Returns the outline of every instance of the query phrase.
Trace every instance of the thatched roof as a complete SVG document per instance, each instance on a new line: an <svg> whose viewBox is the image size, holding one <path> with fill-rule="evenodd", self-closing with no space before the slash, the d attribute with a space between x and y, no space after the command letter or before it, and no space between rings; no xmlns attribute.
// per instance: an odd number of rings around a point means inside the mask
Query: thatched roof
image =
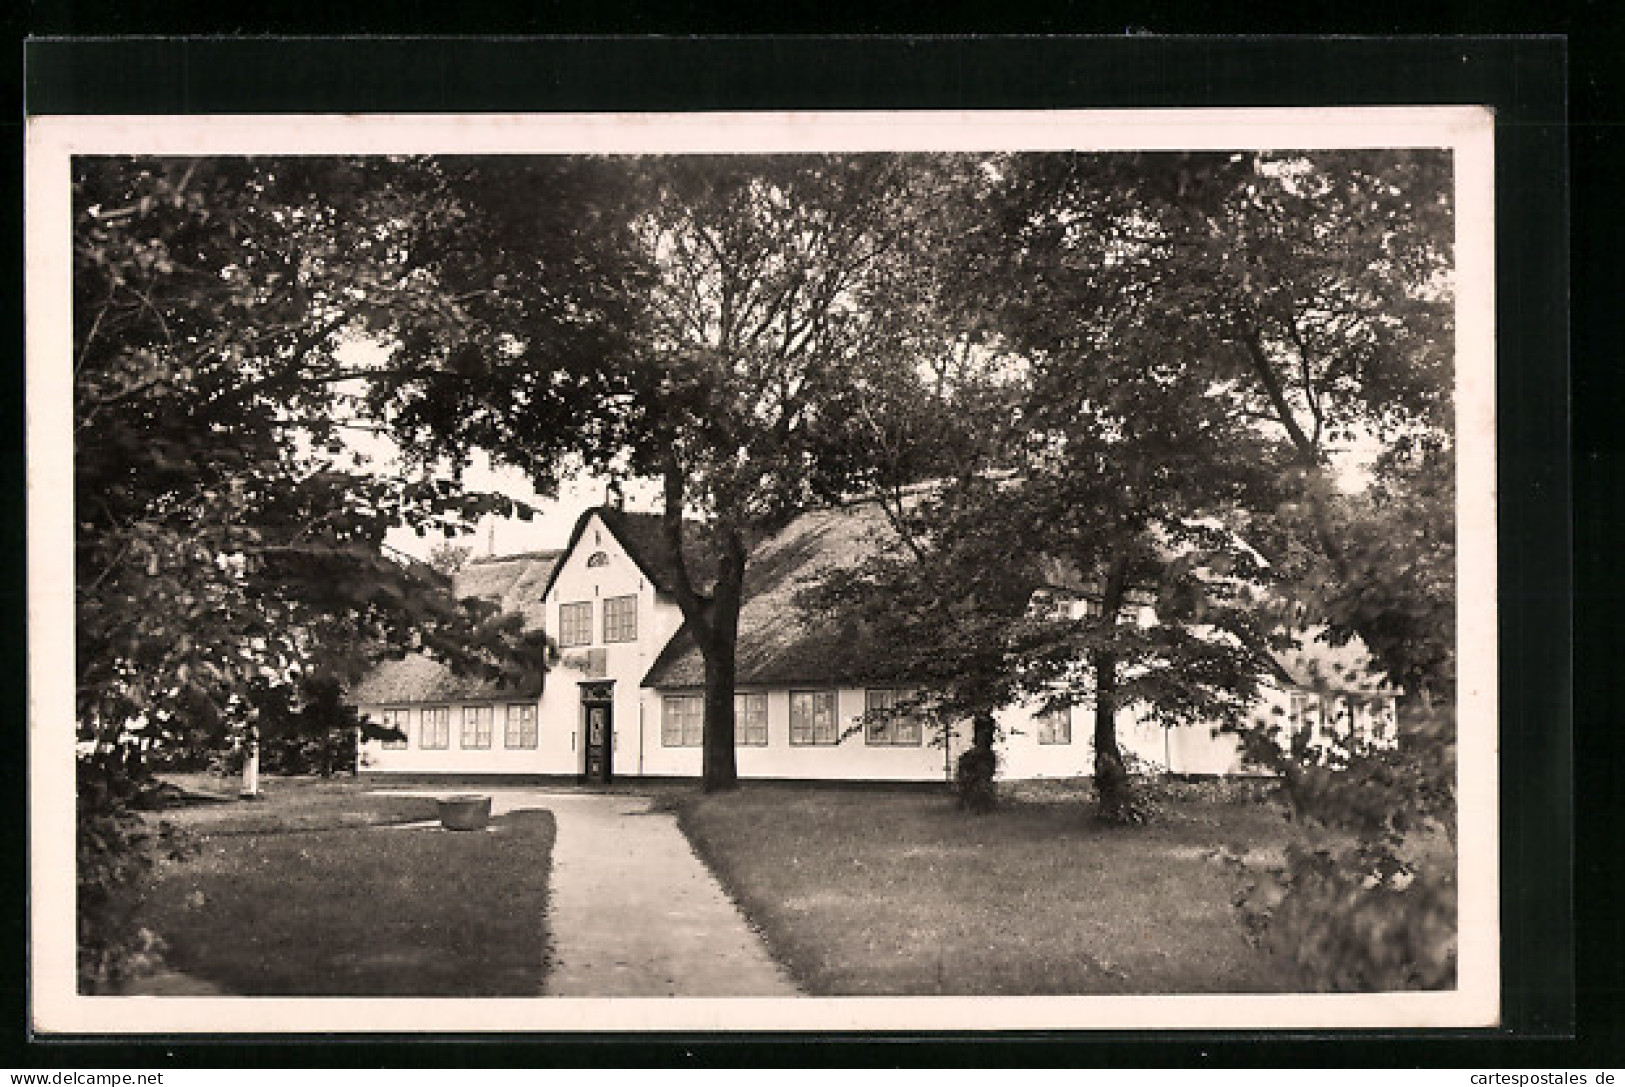
<svg viewBox="0 0 1625 1087"><path fill-rule="evenodd" d="M496 684L476 676L458 676L443 662L423 654L411 654L401 659L381 661L350 692L350 700L356 704L383 705L495 700L508 698L533 699L541 695L542 685L540 678L522 686Z"/></svg>
<svg viewBox="0 0 1625 1087"><path fill-rule="evenodd" d="M870 651L859 652L850 631L805 618L794 597L828 570L854 567L881 546L892 531L882 511L873 502L808 512L753 550L747 563L737 645L736 683L742 686L857 681L871 677L881 665ZM644 686L670 688L703 686L703 660L694 639L685 625L656 661L644 679Z"/></svg>
<svg viewBox="0 0 1625 1087"><path fill-rule="evenodd" d="M453 575L450 590L459 599L473 597L493 602L500 602L528 563L523 556L501 556L491 558L473 559Z"/></svg>
<svg viewBox="0 0 1625 1087"><path fill-rule="evenodd" d="M522 687L498 685L476 676L458 676L445 663L423 654L411 654L401 659L381 661L349 692L353 702L366 704L427 703L494 699L509 697L535 698L541 692L540 678ZM541 551L522 554L474 559L454 575L450 591L458 600L476 598L498 604L502 612L522 615L527 632L543 628L545 615L544 589L564 552Z"/></svg>
<svg viewBox="0 0 1625 1087"><path fill-rule="evenodd" d="M472 560L454 576L452 591L457 599L477 598L499 604L502 612L523 615L525 630L540 630L545 623L545 589L565 552L550 550Z"/></svg>
<svg viewBox="0 0 1625 1087"><path fill-rule="evenodd" d="M1398 693L1378 667L1363 643L1356 638L1340 646L1332 644L1324 628L1313 628L1297 633L1297 644L1286 650L1273 651L1272 655L1281 679L1289 685L1306 689L1365 695L1390 695Z"/></svg>
<svg viewBox="0 0 1625 1087"><path fill-rule="evenodd" d="M746 686L854 684L902 680L885 650L846 626L806 616L794 597L828 570L854 567L893 538L890 524L876 503L864 502L806 513L752 551L747 566L736 653L736 684ZM1333 647L1318 630L1303 633L1296 648L1272 653L1278 677L1286 685L1364 694L1394 694L1359 641ZM665 648L644 678L644 686L666 689L704 686L703 656L686 625ZM1067 588L1088 595L1094 587L1074 575ZM1154 604L1154 595L1134 592L1135 602Z"/></svg>

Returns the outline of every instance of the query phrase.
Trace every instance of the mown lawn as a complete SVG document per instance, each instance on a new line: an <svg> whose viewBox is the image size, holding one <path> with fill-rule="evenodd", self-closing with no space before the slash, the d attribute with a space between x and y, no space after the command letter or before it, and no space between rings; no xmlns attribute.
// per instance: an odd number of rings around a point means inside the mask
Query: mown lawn
<svg viewBox="0 0 1625 1087"><path fill-rule="evenodd" d="M547 896L555 822L547 811L516 812L493 820L490 832L452 832L397 824L435 817L436 805L430 798L370 796L352 783L269 790L266 800L202 805L164 812L163 817L186 827L199 853L188 860L164 863L141 909L140 921L167 941L167 965L235 994L306 996L536 996L542 989L548 954Z"/></svg>
<svg viewBox="0 0 1625 1087"><path fill-rule="evenodd" d="M1267 847L1283 838L1284 816L1271 801L1190 795L1168 802L1162 823L1138 829L1109 829L1092 824L1085 803L1062 792L1032 795L982 818L959 812L946 794L896 790L834 790L762 785L714 796L690 795L677 802L681 824L700 853L805 989L814 995L1073 994L1260 992L1288 988L1282 972L1246 941L1232 903L1234 878L1214 855L1222 848Z"/></svg>
<svg viewBox="0 0 1625 1087"><path fill-rule="evenodd" d="M200 774L163 774L160 779L182 791L186 803L155 814L178 828L219 834L264 831L316 830L410 822L437 817L437 804L431 797L392 795L372 792L376 786L349 778L271 777L261 778L261 796L251 801L238 798L239 778Z"/></svg>

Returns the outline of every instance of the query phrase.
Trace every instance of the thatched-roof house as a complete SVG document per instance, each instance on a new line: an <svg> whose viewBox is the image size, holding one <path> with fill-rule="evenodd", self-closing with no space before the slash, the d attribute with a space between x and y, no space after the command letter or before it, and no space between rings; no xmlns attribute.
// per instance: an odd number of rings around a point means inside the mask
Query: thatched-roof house
<svg viewBox="0 0 1625 1087"><path fill-rule="evenodd" d="M540 696L542 684L538 679L522 687L504 686L473 676L458 676L447 664L426 654L414 653L397 660L383 660L351 690L351 697L357 704L436 703L494 699L513 695ZM540 551L514 555L474 559L452 576L450 591L457 600L476 599L496 604L502 613L522 615L526 631L544 630L543 590L564 552Z"/></svg>
<svg viewBox="0 0 1625 1087"><path fill-rule="evenodd" d="M676 604L661 517L605 507L584 511L562 552L477 561L460 574L454 591L495 601L547 633L560 652L538 690L501 690L456 677L430 660L411 658L381 666L355 693L362 708L404 729L409 740L391 747L369 743L366 765L377 772L494 773L605 780L618 776L693 776L699 774L704 662ZM942 738L918 724L877 725L864 714L899 698L895 658L837 625L803 613L796 596L832 568L854 566L885 544L891 529L882 511L870 502L808 512L753 548L748 562L737 652L736 736L739 771L746 778L941 780L969 739L961 733ZM1323 729L1336 703L1351 726L1377 737L1391 729L1394 691L1383 685L1357 642L1337 648L1311 635L1276 658L1272 686L1258 712L1288 718L1292 729ZM1004 714L1003 767L1009 777L1057 777L1088 773L1093 760L1088 728L1065 715L1017 707ZM1234 739L1197 726L1176 736L1146 720L1124 715L1121 740L1132 754L1175 771L1201 773L1247 772ZM684 550L697 592L708 594L715 576L699 525L685 525ZM1150 613L1151 597L1137 593L1133 605Z"/></svg>
<svg viewBox="0 0 1625 1087"><path fill-rule="evenodd" d="M795 597L832 569L855 567L893 536L883 512L874 503L859 503L839 508L810 511L752 550L747 564L736 657L736 682L743 687L857 681L873 678L876 663L856 646L843 630L804 615ZM686 627L667 645L643 681L647 687L673 689L704 686L704 666L698 646Z"/></svg>

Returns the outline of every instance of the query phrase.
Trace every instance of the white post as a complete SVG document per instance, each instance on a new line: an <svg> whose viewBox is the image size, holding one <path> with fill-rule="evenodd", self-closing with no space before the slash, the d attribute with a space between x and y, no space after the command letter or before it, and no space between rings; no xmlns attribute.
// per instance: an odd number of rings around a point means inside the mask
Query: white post
<svg viewBox="0 0 1625 1087"><path fill-rule="evenodd" d="M246 749L244 762L240 798L253 799L259 796L258 780L259 772L259 750L257 729L251 726L246 737Z"/></svg>

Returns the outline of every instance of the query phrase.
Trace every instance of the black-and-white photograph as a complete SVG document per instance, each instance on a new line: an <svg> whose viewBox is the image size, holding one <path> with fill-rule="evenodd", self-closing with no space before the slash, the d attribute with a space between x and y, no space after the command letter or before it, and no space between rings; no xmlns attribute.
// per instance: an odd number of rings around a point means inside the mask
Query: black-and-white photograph
<svg viewBox="0 0 1625 1087"><path fill-rule="evenodd" d="M1487 1026L1497 1021L1494 465L1487 116L1477 110L1030 116L897 124L884 116L461 119L275 118L236 128L202 119L38 124L30 308L33 653L59 670L33 708L34 928L38 1030L831 1029L1155 1026Z"/></svg>

